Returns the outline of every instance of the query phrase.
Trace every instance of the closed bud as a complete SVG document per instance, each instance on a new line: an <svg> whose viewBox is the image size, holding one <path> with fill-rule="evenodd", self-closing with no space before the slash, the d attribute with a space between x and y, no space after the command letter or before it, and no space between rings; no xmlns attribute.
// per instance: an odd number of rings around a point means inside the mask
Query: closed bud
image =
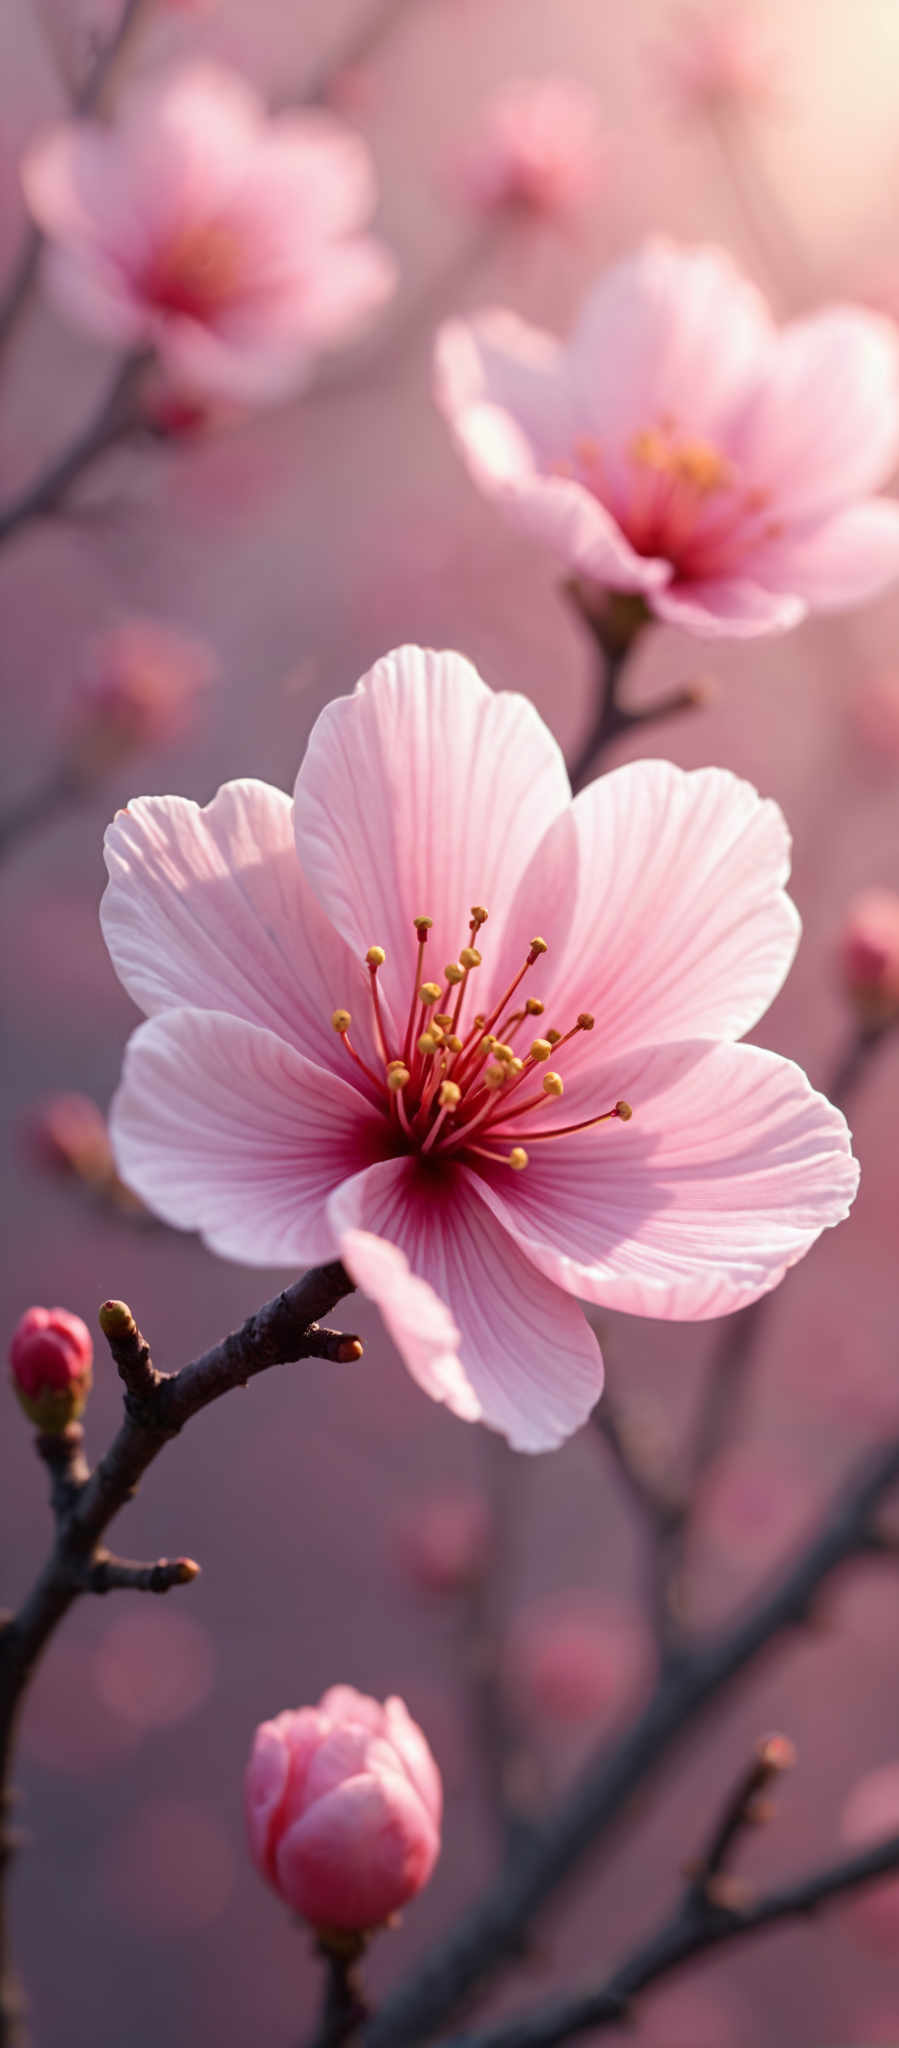
<svg viewBox="0 0 899 2048"><path fill-rule="evenodd" d="M318 1706L286 1711L257 1728L245 1777L245 1808L250 1852L257 1869L292 1910L316 1929L325 1942L333 1936L367 1933L383 1925L426 1885L439 1853L442 1803L441 1776L424 1736L400 1698L389 1698L383 1705L343 1684L326 1691Z"/></svg>
<svg viewBox="0 0 899 2048"><path fill-rule="evenodd" d="M29 1307L12 1335L9 1353L10 1374L16 1395L26 1415L45 1434L57 1434L82 1414L92 1381L93 1344L89 1329L79 1317L61 1308Z"/></svg>
<svg viewBox="0 0 899 2048"><path fill-rule="evenodd" d="M842 958L845 985L864 1027L877 1030L899 1017L899 895L885 888L872 888L859 895L851 905L843 933Z"/></svg>

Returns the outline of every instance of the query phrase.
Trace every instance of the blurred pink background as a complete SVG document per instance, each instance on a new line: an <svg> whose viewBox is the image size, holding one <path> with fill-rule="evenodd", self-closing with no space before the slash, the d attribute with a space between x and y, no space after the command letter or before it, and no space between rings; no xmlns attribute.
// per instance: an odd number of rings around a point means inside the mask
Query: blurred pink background
<svg viewBox="0 0 899 2048"><path fill-rule="evenodd" d="M398 641L461 647L493 686L525 689L570 750L588 719L591 655L544 556L496 518L468 481L429 398L430 331L452 305L500 302L562 330L594 270L649 229L726 242L786 314L820 299L864 296L899 307L899 11L891 0L788 0L766 17L779 60L776 104L747 114L741 166L765 233L754 237L711 122L675 115L659 86L658 40L679 33L677 10L647 0L409 0L353 97L382 181L379 228L401 262L400 296L370 339L326 368L318 391L189 447L111 458L81 493L77 517L31 528L0 555L7 800L38 780L52 753L85 640L125 610L206 635L222 668L190 736L119 768L89 804L22 846L0 876L7 995L3 1170L10 1202L6 1328L32 1300L65 1304L91 1323L104 1296L129 1300L163 1368L183 1363L288 1279L218 1263L197 1242L125 1220L23 1162L19 1120L41 1096L62 1088L110 1098L134 1012L112 975L97 925L103 824L131 793L174 789L204 801L226 777L252 773L289 787L317 709ZM481 1488L495 1447L416 1391L365 1302L351 1300L333 1318L366 1338L361 1366L303 1365L267 1375L203 1416L154 1468L114 1539L131 1555L196 1554L203 1578L157 1604L127 1594L82 1604L49 1652L25 1718L18 1778L27 1842L15 1871L14 1927L41 2048L297 2042L311 2022L316 1985L307 1942L256 1879L243 1852L239 1780L255 1722L342 1679L378 1695L400 1690L428 1733L448 1786L444 1856L429 1890L374 1953L373 1983L386 1983L470 1900L493 1850L469 1738L453 1609L417 1597L397 1565L396 1522L434 1494ZM639 651L635 692L707 676L717 687L709 708L652 732L647 751L732 767L781 801L796 836L794 889L806 930L795 972L758 1036L827 1084L850 1028L835 969L839 929L851 895L873 882L899 887L899 591L863 612L746 646L707 646L658 629ZM899 1579L892 1564L846 1573L809 1630L776 1654L679 1759L540 1931L531 1961L492 2003L515 2005L618 1955L665 1905L751 1739L776 1725L797 1740L800 1763L779 1797L779 1817L743 1855L748 1877L784 1875L835 1849L844 1798L863 1771L896 1760ZM719 1616L782 1552L855 1449L899 1425L897 1338L897 1035L873 1061L851 1115L863 1172L854 1215L788 1278L771 1311L740 1443L707 1486L692 1550L696 1615ZM835 1913L704 1965L640 2008L635 2039L662 2048L856 2048L899 2041L899 1955L862 1944L862 1922ZM451 170L489 94L512 77L567 73L594 88L607 147L603 181L586 220L563 229L520 219L478 243ZM512 1656L532 1605L594 1597L619 1631L639 1585L635 1536L602 1445L587 1431L559 1453L515 1464L515 1525L505 1573ZM225 0L201 10L148 0L131 68L200 48L240 67L283 104L348 38L366 4ZM78 424L109 372L100 351L35 308L0 371L0 497L4 500ZM15 163L26 140L62 103L50 49L79 52L85 23L109 24L112 0L6 0L0 14L0 261L10 264L21 228ZM674 1450L696 1399L713 1331L602 1317L609 1382ZM2 1449L5 1600L16 1601L49 1536L42 1474L11 1404ZM596 1698L587 1719L531 1717L545 1781L558 1786L608 1721ZM113 1368L99 1356L87 1445L99 1453L116 1423L120 1395ZM640 1653L616 1635L629 1684L639 1685Z"/></svg>

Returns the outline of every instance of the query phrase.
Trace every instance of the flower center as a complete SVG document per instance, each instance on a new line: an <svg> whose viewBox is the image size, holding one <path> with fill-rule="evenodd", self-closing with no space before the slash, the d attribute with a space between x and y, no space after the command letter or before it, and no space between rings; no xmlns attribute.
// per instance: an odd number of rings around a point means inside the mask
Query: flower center
<svg viewBox="0 0 899 2048"><path fill-rule="evenodd" d="M206 321L238 295L246 266L246 252L237 235L220 222L213 221L181 231L156 251L142 283L143 293L154 305L168 312Z"/></svg>
<svg viewBox="0 0 899 2048"><path fill-rule="evenodd" d="M546 1124L546 1113L564 1092L564 1079L556 1063L565 1046L581 1032L594 1029L594 1017L582 1011L565 1032L551 1027L534 1038L535 1020L544 1014L544 1001L520 994L522 982L548 949L542 937L532 939L525 960L498 1002L488 1011L473 1010L472 981L483 961L476 943L488 918L486 908L472 907L468 942L437 980L424 977L431 919L423 915L413 920L417 944L408 1014L402 1041L395 1043L384 1017L378 978L386 956L383 948L373 944L366 954L374 1036L381 1064L379 1071L362 1059L350 1039L351 1016L345 1008L334 1010L331 1021L347 1052L377 1088L385 1115L393 1122L407 1149L435 1159L464 1154L524 1169L529 1156L507 1127L526 1116L528 1142L566 1135L614 1119L629 1121L632 1111L624 1100L596 1115L569 1125Z"/></svg>

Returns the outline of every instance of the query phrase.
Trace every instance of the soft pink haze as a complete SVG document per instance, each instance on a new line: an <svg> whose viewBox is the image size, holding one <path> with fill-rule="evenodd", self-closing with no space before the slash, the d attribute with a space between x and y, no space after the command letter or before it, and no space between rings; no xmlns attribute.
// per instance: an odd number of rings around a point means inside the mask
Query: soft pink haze
<svg viewBox="0 0 899 2048"><path fill-rule="evenodd" d="M895 891L881 887L872 887L862 892L850 905L842 937L842 963L847 990L861 1012L864 1021L873 1026L883 1025L899 1016L899 896Z"/></svg>
<svg viewBox="0 0 899 2048"><path fill-rule="evenodd" d="M763 298L724 250L653 238L607 271L588 295L570 341L564 343L501 309L443 325L436 346L436 397L475 483L510 518L553 551L565 572L581 580L589 596L612 590L640 594L655 615L699 635L748 637L794 627L808 612L839 609L870 597L899 574L899 505L875 493L890 479L899 449L899 335L885 317L841 304L776 329Z"/></svg>
<svg viewBox="0 0 899 2048"><path fill-rule="evenodd" d="M35 142L26 153L22 174L29 210L49 241L44 272L48 288L64 317L124 350L154 349L176 388L248 403L274 400L304 381L321 350L352 336L389 296L394 284L394 262L381 242L363 232L375 207L374 173L365 143L329 113L308 110L269 117L251 86L238 74L197 59L129 89L111 129L94 122L64 122Z"/></svg>
<svg viewBox="0 0 899 2048"><path fill-rule="evenodd" d="M798 917L786 893L790 843L781 811L728 772L640 760L600 779L572 801L561 750L525 697L491 693L463 657L408 648L383 658L350 696L327 705L313 729L293 797L250 779L225 785L205 811L177 796L136 799L109 827L102 929L119 977L149 1018L132 1037L110 1123L121 1175L170 1224L201 1231L211 1250L253 1265L299 1267L340 1256L357 1284L374 1299L414 1379L461 1418L485 1421L525 1451L556 1445L585 1419L602 1389L598 1340L573 1296L642 1315L689 1320L721 1315L763 1294L851 1204L858 1176L844 1119L788 1060L734 1041L757 1022L783 981L797 945Z"/></svg>
<svg viewBox="0 0 899 2048"><path fill-rule="evenodd" d="M899 1833L899 1762L890 1762L868 1772L857 1780L844 1805L840 1836L849 1849L859 1850ZM892 1876L867 1887L843 1907L843 1917L863 1945L895 1962L899 1937L899 1878Z"/></svg>
<svg viewBox="0 0 899 2048"><path fill-rule="evenodd" d="M126 616L91 638L78 654L73 716L80 746L114 757L132 747L168 742L182 736L189 727L199 699L216 677L217 663L212 649L204 639L148 617Z"/></svg>
<svg viewBox="0 0 899 2048"><path fill-rule="evenodd" d="M660 85L681 114L718 113L745 106L764 106L776 102L782 65L768 26L756 9L743 4L741 0L708 0L708 4L672 7L667 35L655 43L650 52Z"/></svg>
<svg viewBox="0 0 899 2048"><path fill-rule="evenodd" d="M559 219L572 218L584 208L598 189L604 158L599 125L599 111L594 95L574 80L546 77L529 80L516 80L504 86L481 112L480 124L460 167L465 187L476 207L488 214L507 211Z"/></svg>
<svg viewBox="0 0 899 2048"><path fill-rule="evenodd" d="M441 1776L426 1740L401 1699L392 1696L383 1705L345 1684L327 1690L318 1706L285 1711L256 1730L245 1779L245 1806L250 1852L259 1871L297 1914L323 1933L373 1930L406 1905L428 1882L439 1853L442 1806Z"/></svg>

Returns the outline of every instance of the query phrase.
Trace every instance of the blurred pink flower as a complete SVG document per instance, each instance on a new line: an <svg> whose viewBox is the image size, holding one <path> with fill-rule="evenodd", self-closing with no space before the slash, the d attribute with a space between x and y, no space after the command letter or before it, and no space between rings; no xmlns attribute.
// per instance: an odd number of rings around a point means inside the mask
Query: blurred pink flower
<svg viewBox="0 0 899 2048"><path fill-rule="evenodd" d="M567 346L502 310L444 324L436 345L436 396L477 485L509 516L547 545L588 590L639 592L655 615L703 636L749 636L793 627L809 610L830 610L861 601L899 574L899 504L871 494L890 477L899 447L899 336L878 315L838 305L776 331L761 297L723 251L652 240L609 270L591 292Z"/></svg>
<svg viewBox="0 0 899 2048"><path fill-rule="evenodd" d="M479 1578L486 1564L490 1542L490 1522L485 1503L476 1496L461 1494L433 1498L406 1512L395 1531L395 1553L405 1574L420 1591L440 1596L456 1593Z"/></svg>
<svg viewBox="0 0 899 2048"><path fill-rule="evenodd" d="M257 1868L293 1910L321 1931L369 1931L383 1924L422 1889L430 1877L440 1849L442 1790L439 1771L423 1734L398 1697L381 1704L344 1684L326 1691L318 1707L286 1711L257 1729L246 1773L245 1802L250 1851Z"/></svg>
<svg viewBox="0 0 899 2048"><path fill-rule="evenodd" d="M101 1188L114 1178L115 1170L106 1117L91 1097L77 1092L66 1092L48 1097L31 1111L23 1123L22 1134L29 1153L36 1164Z"/></svg>
<svg viewBox="0 0 899 2048"><path fill-rule="evenodd" d="M878 1027L899 1016L899 894L885 888L875 887L862 892L850 905L842 936L842 963L845 986L865 1025Z"/></svg>
<svg viewBox="0 0 899 2048"><path fill-rule="evenodd" d="M714 5L678 7L671 12L666 39L655 44L650 51L663 88L681 113L713 112L747 104L773 104L778 96L780 60L765 23L760 20L757 12L735 0L716 0Z"/></svg>
<svg viewBox="0 0 899 2048"><path fill-rule="evenodd" d="M690 1319L720 1315L764 1293L850 1205L858 1179L844 1120L787 1060L733 1041L755 1024L782 983L797 943L798 918L785 890L789 840L780 810L727 772L639 761L602 777L572 802L560 749L526 698L491 694L462 656L406 648L381 660L354 692L321 712L297 779L294 799L253 780L227 784L205 811L178 797L138 799L108 829L103 931L119 977L150 1018L133 1036L111 1122L122 1177L173 1225L200 1229L213 1251L254 1264L296 1266L341 1256L358 1285L375 1299L413 1377L461 1417L488 1421L521 1450L551 1447L585 1419L601 1390L598 1342L572 1295L644 1315Z"/></svg>
<svg viewBox="0 0 899 2048"><path fill-rule="evenodd" d="M603 153L600 146L597 104L592 94L579 83L562 78L547 77L511 82L482 111L480 126L460 166L464 187L476 207L487 213L511 211L558 219L575 215L590 200L598 184Z"/></svg>
<svg viewBox="0 0 899 2048"><path fill-rule="evenodd" d="M636 1619L585 1593L569 1595L545 1602L523 1616L512 1634L508 1656L509 1673L516 1692L523 1691L539 1710L562 1721L602 1723L612 1718L652 1668L645 1631Z"/></svg>
<svg viewBox="0 0 899 2048"><path fill-rule="evenodd" d="M120 347L157 349L163 367L180 388L251 403L279 398L303 380L319 350L356 332L393 289L394 265L381 243L359 232L374 208L374 176L365 144L330 115L310 110L270 118L243 77L204 61L193 61L132 89L112 130L89 122L65 122L30 146L23 164L23 184L32 215L49 240L46 281L61 310L77 324Z"/></svg>
<svg viewBox="0 0 899 2048"><path fill-rule="evenodd" d="M894 670L880 670L862 676L850 702L850 711L856 732L873 761L889 775L894 775L899 752L899 674Z"/></svg>
<svg viewBox="0 0 899 2048"><path fill-rule="evenodd" d="M174 1725L199 1709L212 1691L214 1675L214 1647L208 1630L189 1616L141 1601L129 1612L117 1616L109 1623L96 1653L93 1673L94 1691L105 1707L139 1731Z"/></svg>
<svg viewBox="0 0 899 2048"><path fill-rule="evenodd" d="M82 1413L92 1384L93 1344L90 1331L80 1317L62 1308L48 1309L36 1306L28 1309L17 1324L9 1345L9 1367L14 1390L25 1413L43 1432L58 1432Z"/></svg>
<svg viewBox="0 0 899 2048"><path fill-rule="evenodd" d="M145 617L133 616L124 618L87 642L79 657L74 703L74 744L84 767L104 767L135 747L165 743L182 736L188 728L199 697L211 684L217 673L216 657L206 640Z"/></svg>
<svg viewBox="0 0 899 2048"><path fill-rule="evenodd" d="M899 1832L899 1763L891 1763L870 1771L857 1780L842 1810L841 1839L851 1849L862 1849ZM899 1937L899 1877L889 1877L866 1888L842 1906L843 1917L863 1946L895 1959Z"/></svg>

